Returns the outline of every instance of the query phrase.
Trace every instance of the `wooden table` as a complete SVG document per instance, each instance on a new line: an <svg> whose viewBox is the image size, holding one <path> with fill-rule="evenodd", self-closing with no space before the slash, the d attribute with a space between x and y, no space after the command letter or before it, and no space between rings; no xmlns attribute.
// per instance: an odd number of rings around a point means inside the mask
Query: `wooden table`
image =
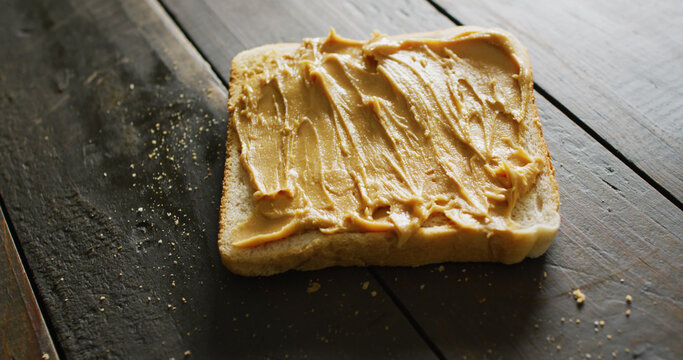
<svg viewBox="0 0 683 360"><path fill-rule="evenodd" d="M577 0L572 2L419 0L269 1L204 0L3 0L0 15L0 188L3 215L0 278L0 358L176 358L350 358L488 358L683 358L682 257L683 211L683 6L675 0L651 2ZM230 61L238 52L258 45L325 35L331 25L343 36L365 39L375 29L391 34L439 29L459 24L502 27L514 33L529 49L533 63L538 107L560 186L562 227L547 256L512 266L492 264L442 264L412 268L335 268L313 272L291 272L265 279L234 276L220 265L216 242L227 124L226 101ZM569 293L578 287L588 296L580 307ZM321 285L317 292L306 291L314 283Z"/></svg>

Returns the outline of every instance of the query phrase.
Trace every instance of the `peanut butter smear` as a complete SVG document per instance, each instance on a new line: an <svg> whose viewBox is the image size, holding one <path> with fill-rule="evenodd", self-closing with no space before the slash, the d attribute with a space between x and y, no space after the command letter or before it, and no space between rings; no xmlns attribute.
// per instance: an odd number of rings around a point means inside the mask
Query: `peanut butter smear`
<svg viewBox="0 0 683 360"><path fill-rule="evenodd" d="M526 52L506 35L495 30L465 29L444 37L430 32L409 37L389 37L377 35L365 42L341 38L332 31L326 38L307 39L301 45L285 44L251 56L247 68L232 73L237 79L239 97L229 105L241 150L241 160L253 187L254 211L246 221L235 229L231 237L233 246L248 247L278 240L299 232L317 230L323 233L356 232L395 232L400 245L432 218L440 218L439 226L490 231L518 226L510 217L517 199L529 190L545 167L543 159L531 156L519 133L529 124L527 108L533 105L531 70Z"/></svg>

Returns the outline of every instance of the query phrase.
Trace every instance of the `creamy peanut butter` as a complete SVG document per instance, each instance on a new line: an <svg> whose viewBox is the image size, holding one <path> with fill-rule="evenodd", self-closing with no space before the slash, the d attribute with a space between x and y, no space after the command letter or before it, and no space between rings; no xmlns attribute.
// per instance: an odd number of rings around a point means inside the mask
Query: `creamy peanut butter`
<svg viewBox="0 0 683 360"><path fill-rule="evenodd" d="M278 240L298 232L317 230L323 233L354 232L395 232L401 244L432 217L439 216L450 229L467 228L489 230L516 228L511 213L518 198L528 191L544 168L544 160L533 156L520 137L521 127L528 126L527 107L533 106L531 74L527 60L505 35L494 31L464 31L443 39L417 36L410 38L376 36L365 42L340 38L332 31L327 38L309 39L297 47L266 51L250 62L249 71L238 72L239 96L231 106L233 121L241 148L241 161L250 177L255 205L249 218L234 230L231 237L233 246L248 247Z"/></svg>

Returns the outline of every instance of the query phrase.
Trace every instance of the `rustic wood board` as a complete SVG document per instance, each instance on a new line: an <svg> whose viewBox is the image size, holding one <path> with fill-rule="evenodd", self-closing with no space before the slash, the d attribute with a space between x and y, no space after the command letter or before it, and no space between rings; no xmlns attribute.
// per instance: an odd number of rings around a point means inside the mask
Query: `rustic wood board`
<svg viewBox="0 0 683 360"><path fill-rule="evenodd" d="M683 215L680 210L545 99L537 94L545 135L554 158L563 201L562 210L563 224L555 244L546 257L511 267L487 264L427 266L416 269L379 268L374 270L383 284L402 302L425 333L446 357L518 357L541 358L553 353L563 357L593 355L611 358L612 351L623 356L627 351L637 355L668 357L681 352L681 291L676 280L681 274ZM223 79L229 79L229 59L243 49L279 41L297 41L297 37L323 36L331 24L341 35L363 39L376 28L389 33L421 31L450 26L451 22L425 3L383 1L371 6L361 1L333 2L316 2L313 9L305 10L309 5L303 2L271 2L266 6L246 6L242 3L208 0L191 5L175 0L164 0L167 8ZM577 288L583 288L590 298L584 306L578 308L569 292ZM640 300L628 305L625 300L626 294ZM625 313L629 309L633 312L629 318Z"/></svg>
<svg viewBox="0 0 683 360"><path fill-rule="evenodd" d="M225 88L209 71L212 66L225 81L232 56L245 48L275 41L299 41L301 37L323 35L331 24L343 35L364 38L374 29L395 33L447 27L451 23L423 2L314 2L268 3L204 1L185 8L185 2L163 2L211 65L205 63L154 3L90 1L75 7L69 1L12 3L0 18L12 31L0 33L1 44L17 53L0 54L3 90L0 106L6 120L0 127L0 189L9 211L58 340L67 356L129 358L157 354L159 358L190 356L278 357L388 357L421 358L434 356L417 331L444 357L507 358L600 355L633 355L671 357L681 353L681 292L679 288L682 213L545 100L538 101L544 128L557 169L563 200L561 233L546 257L514 266L483 264L449 264L416 268L335 269L252 279L231 276L219 263L215 244L225 128ZM578 309L567 292L576 287L584 288L589 300ZM305 292L313 281L323 285L315 294ZM624 301L625 293L635 297L630 308ZM606 320L606 325L593 331L595 321Z"/></svg>
<svg viewBox="0 0 683 360"><path fill-rule="evenodd" d="M514 33L530 50L536 83L610 144L614 150L643 171L680 202L683 198L683 100L683 7L679 1L672 0L652 2L614 1L513 1L495 0L475 1L433 0L462 24L501 27Z"/></svg>
<svg viewBox="0 0 683 360"><path fill-rule="evenodd" d="M218 215L226 134L226 91L156 2L94 0L85 2L31 0L9 2L0 15L0 20L9 30L0 33L0 47L13 50L0 52L0 109L3 119L0 129L0 188L38 292L46 307L49 323L66 358L221 358L301 358L335 354L349 358L430 358L434 354L366 268L352 268L251 279L234 276L221 266L216 245ZM306 291L313 282L322 286L315 293Z"/></svg>

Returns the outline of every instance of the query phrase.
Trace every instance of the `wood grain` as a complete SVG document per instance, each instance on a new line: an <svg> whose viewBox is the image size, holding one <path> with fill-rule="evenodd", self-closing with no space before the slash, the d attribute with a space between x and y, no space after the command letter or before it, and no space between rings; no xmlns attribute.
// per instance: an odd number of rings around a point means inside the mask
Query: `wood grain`
<svg viewBox="0 0 683 360"><path fill-rule="evenodd" d="M0 51L0 164L0 189L48 314L65 357L88 358L319 358L331 355L343 358L429 358L435 356L366 268L333 269L312 273L291 273L269 278L246 279L230 274L220 263L216 242L226 135L226 90L156 2L125 0L56 1L18 0L4 4L0 21L7 30L0 32Z"/></svg>
<svg viewBox="0 0 683 360"><path fill-rule="evenodd" d="M615 148L680 201L683 197L683 132L681 125L683 114L683 6L676 0L650 2L614 1L604 2L587 0L541 2L529 0L511 2L502 0L470 1L435 0L463 24L501 27L512 32L529 48L536 82Z"/></svg>
<svg viewBox="0 0 683 360"><path fill-rule="evenodd" d="M551 104L536 94L546 137L555 163L562 196L562 228L547 256L514 266L487 264L450 264L410 268L375 268L381 284L399 299L426 334L446 357L511 358L583 357L589 353L593 358L630 355L669 358L681 353L681 290L677 279L681 276L683 213ZM452 25L426 3L385 1L370 4L361 1L331 2L268 2L257 7L238 2L207 0L192 5L176 0L164 0L164 4L224 80L228 78L230 58L243 49L279 41L297 41L299 37L323 36L331 24L343 36L365 38L376 28L388 33L431 30ZM588 296L587 302L579 308L569 292L580 287ZM638 300L629 306L624 299L627 294ZM630 318L625 315L626 309L632 311Z"/></svg>
<svg viewBox="0 0 683 360"><path fill-rule="evenodd" d="M3 244L0 248L0 359L58 359L56 351L27 276L8 226L2 209L0 209L0 240Z"/></svg>

